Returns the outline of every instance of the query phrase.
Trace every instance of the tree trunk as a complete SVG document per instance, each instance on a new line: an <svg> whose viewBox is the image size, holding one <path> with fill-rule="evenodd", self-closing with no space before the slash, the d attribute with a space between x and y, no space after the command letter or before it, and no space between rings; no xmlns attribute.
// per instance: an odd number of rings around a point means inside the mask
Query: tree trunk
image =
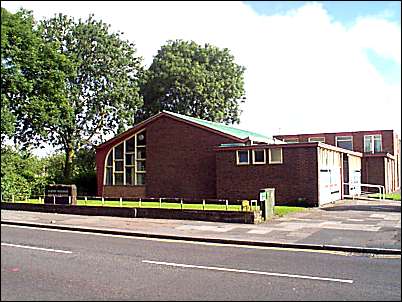
<svg viewBox="0 0 402 302"><path fill-rule="evenodd" d="M66 150L65 148L66 157L65 161L64 174L64 183L67 184L71 184L72 182L73 161L74 156L74 152L73 148L67 148Z"/></svg>

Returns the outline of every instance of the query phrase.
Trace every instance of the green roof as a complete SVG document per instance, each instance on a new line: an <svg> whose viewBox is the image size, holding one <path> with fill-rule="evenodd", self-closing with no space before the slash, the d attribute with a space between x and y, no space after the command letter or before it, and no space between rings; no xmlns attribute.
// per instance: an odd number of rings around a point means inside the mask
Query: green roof
<svg viewBox="0 0 402 302"><path fill-rule="evenodd" d="M225 133L238 138L243 139L249 138L251 140L264 142L271 143L282 143L279 140L263 135L253 132L239 129L220 123L213 122L200 119L168 111L163 111L163 112L194 123Z"/></svg>

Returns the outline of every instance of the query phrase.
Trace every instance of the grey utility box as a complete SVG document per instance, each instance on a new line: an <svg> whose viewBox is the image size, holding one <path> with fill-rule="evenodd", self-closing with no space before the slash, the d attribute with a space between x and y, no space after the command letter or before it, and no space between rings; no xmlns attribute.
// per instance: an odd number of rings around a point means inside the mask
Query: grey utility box
<svg viewBox="0 0 402 302"><path fill-rule="evenodd" d="M259 194L260 208L262 212L262 216L264 220L268 220L270 218L274 216L275 196L275 189L273 188L265 188L260 190Z"/></svg>

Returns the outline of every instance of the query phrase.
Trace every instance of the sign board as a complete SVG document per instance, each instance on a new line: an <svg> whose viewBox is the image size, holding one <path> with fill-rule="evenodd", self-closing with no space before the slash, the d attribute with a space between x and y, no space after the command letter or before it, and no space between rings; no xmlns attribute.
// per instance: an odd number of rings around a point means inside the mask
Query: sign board
<svg viewBox="0 0 402 302"><path fill-rule="evenodd" d="M75 185L53 184L46 186L45 190L45 194L44 203L47 204L70 204L70 203L75 205L77 202L77 190Z"/></svg>

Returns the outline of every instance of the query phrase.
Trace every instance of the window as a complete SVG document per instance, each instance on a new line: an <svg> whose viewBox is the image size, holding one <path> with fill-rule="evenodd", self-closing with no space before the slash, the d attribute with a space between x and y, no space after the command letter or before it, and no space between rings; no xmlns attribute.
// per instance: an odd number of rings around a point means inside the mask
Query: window
<svg viewBox="0 0 402 302"><path fill-rule="evenodd" d="M353 137L351 136L338 136L335 138L336 144L336 146L342 148L350 150L353 150Z"/></svg>
<svg viewBox="0 0 402 302"><path fill-rule="evenodd" d="M269 163L272 164L283 163L283 161L282 148L271 148L273 149L269 149Z"/></svg>
<svg viewBox="0 0 402 302"><path fill-rule="evenodd" d="M236 151L237 157L237 164L240 165L249 164L249 151L247 150L238 150Z"/></svg>
<svg viewBox="0 0 402 302"><path fill-rule="evenodd" d="M265 149L261 150L253 150L253 164L265 164L266 162L266 154Z"/></svg>
<svg viewBox="0 0 402 302"><path fill-rule="evenodd" d="M375 153L382 152L382 139L381 135L365 135L364 138L364 152L371 153Z"/></svg>
<svg viewBox="0 0 402 302"><path fill-rule="evenodd" d="M297 138L287 138L282 140L285 141L287 143L298 143L299 141L299 139Z"/></svg>
<svg viewBox="0 0 402 302"><path fill-rule="evenodd" d="M123 155L124 151L124 142L114 147L113 151L114 155L114 171L113 175L114 179L114 184L117 185L123 185L124 183L124 159Z"/></svg>
<svg viewBox="0 0 402 302"><path fill-rule="evenodd" d="M325 137L309 137L308 140L310 142L320 142L325 143Z"/></svg>
<svg viewBox="0 0 402 302"><path fill-rule="evenodd" d="M105 185L145 185L146 163L146 131L141 131L113 148L107 157L105 167Z"/></svg>
<svg viewBox="0 0 402 302"><path fill-rule="evenodd" d="M113 170L113 152L110 152L107 158L106 165L106 172L105 183L106 185L110 185L112 184Z"/></svg>

